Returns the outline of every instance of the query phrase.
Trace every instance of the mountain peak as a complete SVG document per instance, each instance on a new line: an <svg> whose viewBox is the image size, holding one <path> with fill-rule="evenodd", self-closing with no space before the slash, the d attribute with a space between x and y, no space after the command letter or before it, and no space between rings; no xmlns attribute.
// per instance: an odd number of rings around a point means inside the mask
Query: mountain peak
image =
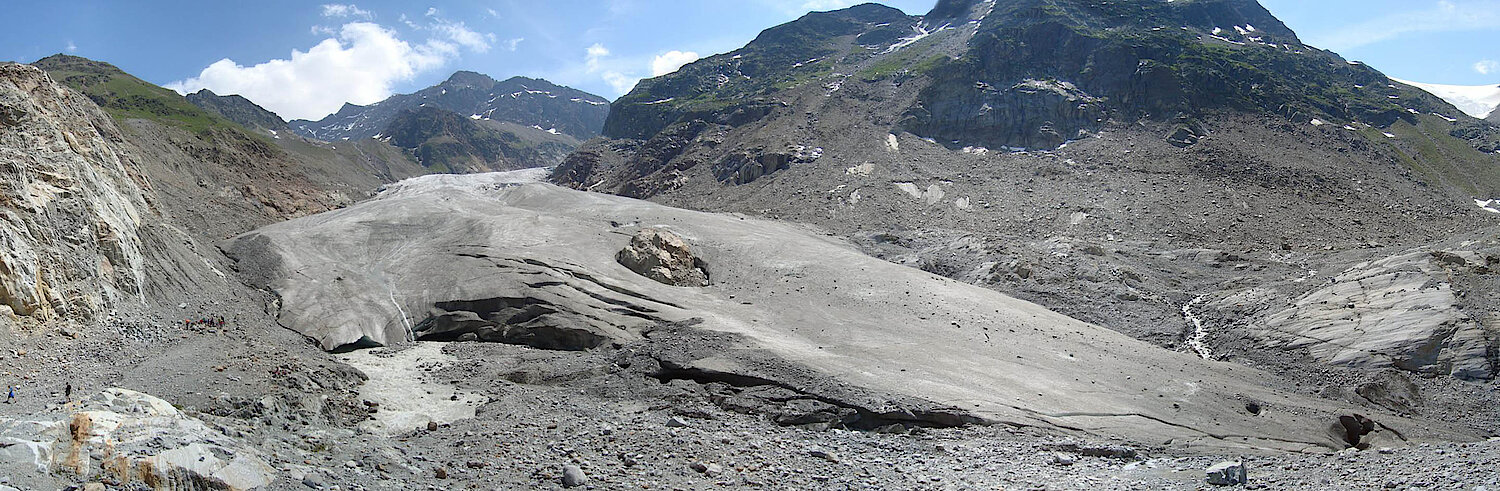
<svg viewBox="0 0 1500 491"><path fill-rule="evenodd" d="M598 135L608 111L607 101L597 96L539 79L512 77L500 82L486 75L471 71L455 71L446 81L410 94L397 94L379 102L364 106L346 104L338 111L318 121L296 121L291 123L291 130L305 137L323 140L360 139L391 134L385 130L404 110L427 106L444 109L470 119L513 123L526 127L552 129L579 139L586 139Z"/></svg>
<svg viewBox="0 0 1500 491"><path fill-rule="evenodd" d="M483 89L487 89L497 83L494 79L486 75L471 71L460 70L455 72L445 81L440 85L451 86L470 86Z"/></svg>
<svg viewBox="0 0 1500 491"><path fill-rule="evenodd" d="M109 63L68 54L58 53L38 60L30 64L51 72L60 70L64 71L112 77L122 75L128 75L124 71Z"/></svg>
<svg viewBox="0 0 1500 491"><path fill-rule="evenodd" d="M278 131L286 129L286 122L274 113L239 95L219 95L205 88L187 95L186 99L194 105L205 110L216 114L247 128L265 130Z"/></svg>

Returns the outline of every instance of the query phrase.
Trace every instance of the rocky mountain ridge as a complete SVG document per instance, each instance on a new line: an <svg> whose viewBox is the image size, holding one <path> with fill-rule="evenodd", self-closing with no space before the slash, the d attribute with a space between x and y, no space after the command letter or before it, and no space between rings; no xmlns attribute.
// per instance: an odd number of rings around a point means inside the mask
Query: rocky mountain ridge
<svg viewBox="0 0 1500 491"><path fill-rule="evenodd" d="M429 106L422 106L411 110L404 110L396 115L385 129L381 140L408 151L426 168L434 172L462 173L500 171L534 167L551 167L561 162L565 156L579 145L579 141L571 136L554 131L546 131L509 122L469 118L447 110Z"/></svg>
<svg viewBox="0 0 1500 491"><path fill-rule="evenodd" d="M202 89L197 92L186 95L188 101L201 108L219 115L244 127L268 132L275 136L277 132L289 132L288 124L278 116L243 97L238 95L232 95L220 96L207 89Z"/></svg>
<svg viewBox="0 0 1500 491"><path fill-rule="evenodd" d="M519 77L498 81L474 72L459 71L443 82L411 94L400 94L368 106L345 105L337 112L319 121L296 120L289 123L294 131L306 137L327 141L358 140L382 135L385 129L399 113L429 105L476 119L508 122L550 130L584 140L598 135L609 109L607 100L578 90L556 85L544 80Z"/></svg>

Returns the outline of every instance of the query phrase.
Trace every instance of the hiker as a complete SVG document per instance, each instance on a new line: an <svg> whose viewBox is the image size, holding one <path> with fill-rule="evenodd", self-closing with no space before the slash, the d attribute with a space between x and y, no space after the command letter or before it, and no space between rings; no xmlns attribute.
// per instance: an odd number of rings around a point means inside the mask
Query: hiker
<svg viewBox="0 0 1500 491"><path fill-rule="evenodd" d="M65 398L67 401L71 401L71 393L73 389L71 383L67 383L65 387Z"/></svg>
<svg viewBox="0 0 1500 491"><path fill-rule="evenodd" d="M13 403L15 396L15 386L8 386L8 396L6 402L8 404Z"/></svg>

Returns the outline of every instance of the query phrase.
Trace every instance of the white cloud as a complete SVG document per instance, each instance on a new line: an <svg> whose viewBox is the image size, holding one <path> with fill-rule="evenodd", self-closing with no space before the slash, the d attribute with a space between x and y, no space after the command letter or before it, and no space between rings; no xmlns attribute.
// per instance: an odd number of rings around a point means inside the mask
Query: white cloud
<svg viewBox="0 0 1500 491"><path fill-rule="evenodd" d="M628 75L622 70L617 67L618 63L608 58L611 52L600 43L596 43L586 48L585 68L588 73L597 74L614 89L615 94L622 95L630 91L641 77Z"/></svg>
<svg viewBox="0 0 1500 491"><path fill-rule="evenodd" d="M65 49L69 52L76 52L78 49L77 45L71 40L67 42Z"/></svg>
<svg viewBox="0 0 1500 491"><path fill-rule="evenodd" d="M609 55L610 51L600 43L595 43L587 48L586 62L591 68L596 67L601 59Z"/></svg>
<svg viewBox="0 0 1500 491"><path fill-rule="evenodd" d="M619 72L611 71L607 71L602 74L602 78L613 87L616 94L624 94L633 89L640 79L636 77L629 76Z"/></svg>
<svg viewBox="0 0 1500 491"><path fill-rule="evenodd" d="M355 4L325 4L321 6L322 10L322 16L327 17L341 17L339 18L352 17L368 19L373 18L373 13L369 11L358 8Z"/></svg>
<svg viewBox="0 0 1500 491"><path fill-rule="evenodd" d="M242 66L227 58L209 65L195 77L170 83L166 87L185 93L207 88L219 94L239 94L288 119L317 119L335 111L344 103L368 104L382 100L392 94L394 84L439 67L459 54L459 47L444 40L430 39L421 44L413 44L400 39L395 31L370 22L356 22L343 25L336 38L326 39L306 51L293 50L289 59L275 59L251 66Z"/></svg>
<svg viewBox="0 0 1500 491"><path fill-rule="evenodd" d="M651 65L651 72L653 77L663 75L674 72L683 66L700 58L699 53L688 51L687 52L674 50L657 56L653 58Z"/></svg>
<svg viewBox="0 0 1500 491"><path fill-rule="evenodd" d="M525 41L525 37L518 37L516 38L509 39L501 43L508 51L516 51L518 47L521 42Z"/></svg>
<svg viewBox="0 0 1500 491"><path fill-rule="evenodd" d="M1306 40L1311 44L1336 51L1352 49L1400 37L1406 34L1424 32L1455 32L1500 29L1500 0L1441 0L1429 9L1396 12L1370 20L1338 29L1326 34L1312 34Z"/></svg>
<svg viewBox="0 0 1500 491"><path fill-rule="evenodd" d="M425 16L430 16L428 17L437 16L439 12L439 10L435 7L428 7L430 8L426 11Z"/></svg>
<svg viewBox="0 0 1500 491"><path fill-rule="evenodd" d="M486 52L490 49L490 45L487 41L487 36L471 30L461 21L448 21L437 17L431 28L434 32L461 46L481 53Z"/></svg>
<svg viewBox="0 0 1500 491"><path fill-rule="evenodd" d="M1473 70L1478 73L1485 75L1488 75L1492 73L1500 72L1500 62L1492 60L1483 60L1475 63L1473 66Z"/></svg>

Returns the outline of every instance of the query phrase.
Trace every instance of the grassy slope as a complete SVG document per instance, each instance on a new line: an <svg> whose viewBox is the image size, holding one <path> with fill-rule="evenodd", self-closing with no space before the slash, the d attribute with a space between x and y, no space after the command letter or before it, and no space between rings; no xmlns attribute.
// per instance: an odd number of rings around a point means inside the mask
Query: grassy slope
<svg viewBox="0 0 1500 491"><path fill-rule="evenodd" d="M239 125L198 107L176 92L147 82L126 73L110 64L67 55L56 55L37 61L34 65L43 68L53 79L81 92L117 119L144 119L183 129L201 137L210 138L216 132L230 132L271 143L267 138L247 131Z"/></svg>

